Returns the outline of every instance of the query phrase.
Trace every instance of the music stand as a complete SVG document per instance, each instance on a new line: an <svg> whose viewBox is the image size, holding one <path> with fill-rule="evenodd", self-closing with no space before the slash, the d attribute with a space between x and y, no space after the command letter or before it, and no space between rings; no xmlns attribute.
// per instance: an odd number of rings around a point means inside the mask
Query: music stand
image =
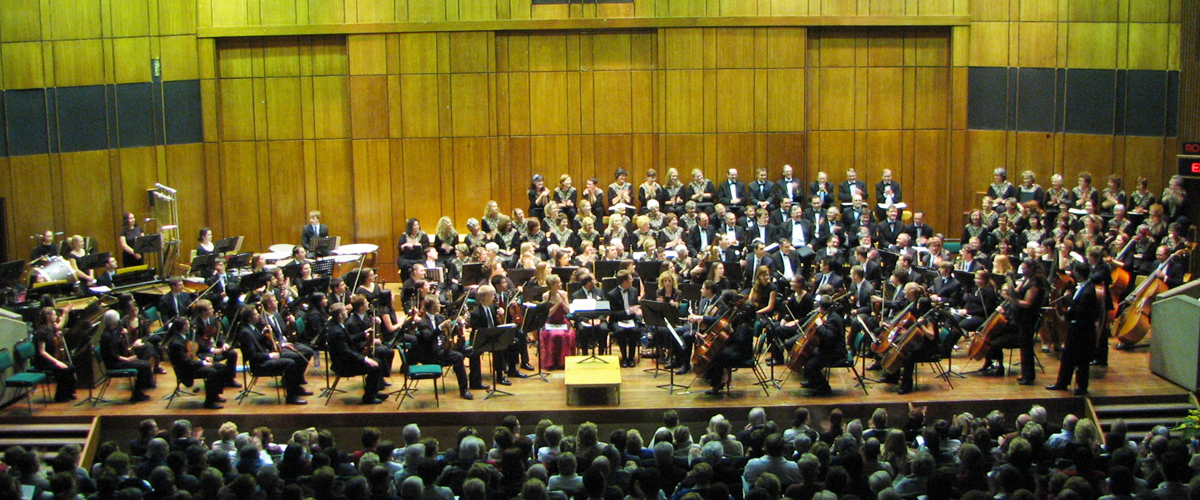
<svg viewBox="0 0 1200 500"><path fill-rule="evenodd" d="M239 245L238 245L242 237L232 237L224 238L214 242L214 248L213 253L222 254L235 251Z"/></svg>
<svg viewBox="0 0 1200 500"><path fill-rule="evenodd" d="M552 269L552 273L560 277L561 281L565 284L571 282L571 278L574 273L579 267L570 266L572 267L555 267Z"/></svg>
<svg viewBox="0 0 1200 500"><path fill-rule="evenodd" d="M234 255L228 259L226 267L227 270L238 269L246 267L249 267L252 256L252 252L245 252Z"/></svg>
<svg viewBox="0 0 1200 500"><path fill-rule="evenodd" d="M211 254L198 255L192 259L191 266L192 273L196 275L206 275L208 272L215 264L220 255L215 253L209 253Z"/></svg>
<svg viewBox="0 0 1200 500"><path fill-rule="evenodd" d="M701 296L701 290L702 286L690 283L680 283L679 288L681 293L681 297L684 301L691 302L696 302L700 300Z"/></svg>
<svg viewBox="0 0 1200 500"><path fill-rule="evenodd" d="M542 296L550 287L531 285L522 289L521 300L526 303L540 303L542 300ZM528 322L528 317L526 317L526 322Z"/></svg>
<svg viewBox="0 0 1200 500"><path fill-rule="evenodd" d="M576 291L577 291L583 287L582 282L567 282L566 285L566 289L569 297L574 297Z"/></svg>
<svg viewBox="0 0 1200 500"><path fill-rule="evenodd" d="M475 330L474 338L471 343L474 349L482 353L488 353L494 357L496 352L502 351L514 343L517 330L515 325L510 324L492 328L486 328ZM514 394L498 389L499 373L497 373L493 361L493 382L485 399L489 399L494 396L511 396Z"/></svg>
<svg viewBox="0 0 1200 500"><path fill-rule="evenodd" d="M606 260L604 261L597 261L594 263L595 267L595 271L594 273L597 278L608 278L614 276L620 269L622 262L620 261L610 261Z"/></svg>
<svg viewBox="0 0 1200 500"><path fill-rule="evenodd" d="M317 261L312 261L311 266L312 274L324 277L328 277L332 276L335 262L334 260L319 260Z"/></svg>
<svg viewBox="0 0 1200 500"><path fill-rule="evenodd" d="M298 263L292 263L280 267L281 271L286 278L289 278L295 282L301 280L301 270L302 264Z"/></svg>
<svg viewBox="0 0 1200 500"><path fill-rule="evenodd" d="M508 271L508 276L514 286L524 286L537 272L533 269L512 269Z"/></svg>
<svg viewBox="0 0 1200 500"><path fill-rule="evenodd" d="M332 254L334 249L337 247L337 237L320 237L313 239L311 244L313 253L317 256L327 256Z"/></svg>
<svg viewBox="0 0 1200 500"><path fill-rule="evenodd" d="M529 332L540 332L545 326L548 319L551 306L548 302L543 302L532 308L527 311L524 317L524 321L521 326L522 334L528 337ZM543 382L548 382L548 375L543 372L542 366L543 354L540 334L534 333L537 340L538 372L533 375L541 378ZM529 287L532 288L540 288L545 289L545 287Z"/></svg>
<svg viewBox="0 0 1200 500"><path fill-rule="evenodd" d="M965 271L953 270L952 275L960 284L963 288L963 291L967 293L971 293L977 288L974 281L974 274Z"/></svg>
<svg viewBox="0 0 1200 500"><path fill-rule="evenodd" d="M487 276L484 272L482 263L472 263L463 265L462 272L462 283L466 286L474 284L479 284L487 278Z"/></svg>
<svg viewBox="0 0 1200 500"><path fill-rule="evenodd" d="M272 277L271 273L267 271L261 271L243 276L240 281L238 286L238 290L247 292L255 290L266 285Z"/></svg>
<svg viewBox="0 0 1200 500"><path fill-rule="evenodd" d="M24 270L26 262L25 260L8 261L0 265L0 288L10 288L16 285L20 278Z"/></svg>
<svg viewBox="0 0 1200 500"><path fill-rule="evenodd" d="M682 339L675 330L673 325L679 322L679 308L667 302L643 300L638 303L642 307L643 317L646 325L658 328L666 328L670 333L678 346L682 348L684 344ZM667 371L670 376L669 383L657 386L658 388L667 389L671 395L675 387L684 388L688 387L674 383L674 370L660 367L661 352L660 355L655 357L655 367L643 371L653 372L656 377L660 371Z"/></svg>
<svg viewBox="0 0 1200 500"><path fill-rule="evenodd" d="M302 297L307 297L317 292L328 293L331 278L323 277L306 280L303 280L300 284L299 295Z"/></svg>
<svg viewBox="0 0 1200 500"><path fill-rule="evenodd" d="M111 254L107 252L101 253L93 253L77 259L76 264L81 272L104 267L111 256Z"/></svg>
<svg viewBox="0 0 1200 500"><path fill-rule="evenodd" d="M652 282L660 274L663 262L660 260L656 260L652 261L639 261L635 263L635 269L640 277L650 277Z"/></svg>
<svg viewBox="0 0 1200 500"><path fill-rule="evenodd" d="M144 257L149 254L157 254L161 252L163 247L162 237L161 232L137 237L130 245L134 252Z"/></svg>
<svg viewBox="0 0 1200 500"><path fill-rule="evenodd" d="M105 329L102 325L98 324L93 326L94 332L86 336L87 340L84 347L87 349L79 352L85 352L90 356L96 357L95 349ZM94 395L94 388L99 385L98 383L88 384L88 397L74 404L73 406L79 406L90 403L93 408L99 403L106 403L110 401ZM110 368L105 366L106 369Z"/></svg>

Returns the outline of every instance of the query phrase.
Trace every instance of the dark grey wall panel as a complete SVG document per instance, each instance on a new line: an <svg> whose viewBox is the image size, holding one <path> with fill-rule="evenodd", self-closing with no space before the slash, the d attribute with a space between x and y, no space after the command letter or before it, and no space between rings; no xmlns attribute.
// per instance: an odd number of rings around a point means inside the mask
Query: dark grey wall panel
<svg viewBox="0 0 1200 500"><path fill-rule="evenodd" d="M1016 129L1024 131L1053 132L1055 128L1055 105L1056 71L1052 68L1021 68L1019 72L1018 108Z"/></svg>
<svg viewBox="0 0 1200 500"><path fill-rule="evenodd" d="M1166 127L1167 73L1162 71L1148 71L1132 70L1126 72L1128 81L1125 105L1126 133L1130 135L1145 136L1163 136Z"/></svg>
<svg viewBox="0 0 1200 500"><path fill-rule="evenodd" d="M91 151L108 148L107 113L105 106L105 86L96 86L66 87L55 89L58 115L58 139L61 152Z"/></svg>
<svg viewBox="0 0 1200 500"><path fill-rule="evenodd" d="M1066 116L1066 133L1112 134L1114 129L1114 119L1116 76L1114 70L1069 69L1067 73L1066 92L1067 107Z"/></svg>
<svg viewBox="0 0 1200 500"><path fill-rule="evenodd" d="M7 116L6 122L8 127L9 153L14 156L40 154L45 154L49 153L47 130L46 91L42 89L31 89L29 90L10 90L5 93L5 112Z"/></svg>
<svg viewBox="0 0 1200 500"><path fill-rule="evenodd" d="M119 84L116 88L118 139L120 148L154 146L154 126L151 83Z"/></svg>
<svg viewBox="0 0 1200 500"><path fill-rule="evenodd" d="M166 133L166 144L182 144L203 142L203 132L202 113L199 81L195 80L163 82L164 110L164 118Z"/></svg>
<svg viewBox="0 0 1200 500"><path fill-rule="evenodd" d="M971 67L968 71L968 127L972 129L997 130L1003 130L1007 128L1008 99L1008 68L984 67Z"/></svg>

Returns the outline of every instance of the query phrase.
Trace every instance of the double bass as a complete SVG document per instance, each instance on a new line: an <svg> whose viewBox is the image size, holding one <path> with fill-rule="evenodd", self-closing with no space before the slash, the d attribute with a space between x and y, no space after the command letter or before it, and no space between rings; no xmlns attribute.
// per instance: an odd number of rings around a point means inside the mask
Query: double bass
<svg viewBox="0 0 1200 500"><path fill-rule="evenodd" d="M1158 271L1165 269L1174 258L1184 255L1194 249L1196 243L1192 243L1185 248L1177 251L1172 254L1149 275L1121 304L1123 308L1112 325L1112 336L1117 337L1121 344L1128 345L1136 344L1151 332L1150 309L1154 298L1160 293L1166 291L1169 287L1157 275Z"/></svg>

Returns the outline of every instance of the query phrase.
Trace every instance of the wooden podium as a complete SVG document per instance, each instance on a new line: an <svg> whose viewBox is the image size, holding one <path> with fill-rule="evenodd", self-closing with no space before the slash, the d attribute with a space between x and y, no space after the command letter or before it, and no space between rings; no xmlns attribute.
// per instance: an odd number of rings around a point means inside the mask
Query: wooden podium
<svg viewBox="0 0 1200 500"><path fill-rule="evenodd" d="M615 395L615 404L620 405L620 395L621 375L618 357L614 355L589 357L583 356L568 356L565 360L565 374L566 396L568 406L580 405L582 401L588 401L594 398L606 405L610 394Z"/></svg>
<svg viewBox="0 0 1200 500"><path fill-rule="evenodd" d="M1152 305L1152 331L1150 341L1150 368L1152 372L1169 380L1193 392L1200 390L1200 299L1200 280L1196 280L1160 294Z"/></svg>

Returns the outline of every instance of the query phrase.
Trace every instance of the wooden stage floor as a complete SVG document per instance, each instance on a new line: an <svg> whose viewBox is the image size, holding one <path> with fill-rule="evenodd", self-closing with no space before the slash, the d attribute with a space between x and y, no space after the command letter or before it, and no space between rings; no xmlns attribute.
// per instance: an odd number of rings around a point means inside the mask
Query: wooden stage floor
<svg viewBox="0 0 1200 500"><path fill-rule="evenodd" d="M475 401L459 399L452 372L447 393L441 395L441 404L437 407L428 381L422 382L415 398L407 399L398 411L395 397L379 405L368 406L357 404L361 394L360 378L341 381L347 392L336 395L328 406L312 395L305 406L277 405L273 387L258 387L265 396L252 396L240 405L233 399L239 391L228 388L223 395L230 401L219 411L201 409L202 395L179 398L168 410L164 399L174 387L173 374L158 375L158 388L151 392L152 400L137 404L125 403L129 394L126 381L116 381L105 396L113 402L94 407L60 403L42 404L40 395L35 401L32 418L104 416L134 418L157 417L161 418L230 419L239 415L321 422L330 417L349 422L399 414L408 419L457 425L471 421L496 422L490 415L513 413L528 415L556 415L555 422L586 419L616 421L631 421L648 418L657 423L664 408L675 408L702 416L722 410L764 406L785 423L794 405L815 407L922 404L972 408L1020 405L1023 412L1033 400L1071 408L1081 406L1083 400L1067 392L1047 391L1042 387L1053 382L1059 366L1058 355L1037 352L1045 368L1033 386L1017 386L1014 368L1007 377L986 377L971 373L952 379L953 389L932 374L927 364L918 367L916 392L899 396L894 385L868 383L869 396L855 386L849 370L835 370L831 377L833 396L811 398L796 375L785 381L782 390L772 388L768 396L755 384L753 374L745 370L735 372L729 396L708 396L703 379L693 383L691 393L678 390L672 394L656 386L668 383L669 377L664 373L657 376L642 370L653 366L653 359L643 359L637 367L622 369L620 405L567 406L563 371L548 372L547 383L535 377L513 380L513 386L502 388L514 395L485 399L486 392L474 391ZM1150 372L1148 348L1131 351L1112 351L1108 368L1092 367L1091 399L1184 395L1188 391ZM24 400L4 408L0 421L30 421ZM976 369L983 363L966 360L964 348L953 359L953 371L965 373ZM325 384L323 378L310 370L308 388L317 394ZM684 385L693 382L693 375L675 376L675 382ZM401 386L401 375L392 374L393 390ZM776 376L785 378L786 367L776 367ZM79 398L88 397L87 389L78 391Z"/></svg>

